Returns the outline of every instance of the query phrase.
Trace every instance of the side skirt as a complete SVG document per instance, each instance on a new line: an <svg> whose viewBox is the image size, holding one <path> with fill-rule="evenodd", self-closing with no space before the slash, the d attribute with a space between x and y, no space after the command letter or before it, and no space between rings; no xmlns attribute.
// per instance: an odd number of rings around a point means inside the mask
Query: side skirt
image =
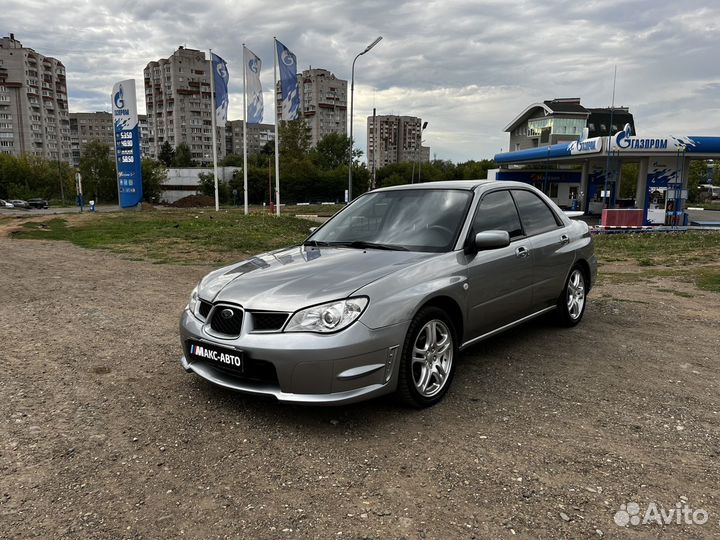
<svg viewBox="0 0 720 540"><path fill-rule="evenodd" d="M462 344L459 349L462 350L476 343L512 328L552 310L556 309L556 306L550 306L541 310L526 316L520 319L510 323L472 339Z"/></svg>

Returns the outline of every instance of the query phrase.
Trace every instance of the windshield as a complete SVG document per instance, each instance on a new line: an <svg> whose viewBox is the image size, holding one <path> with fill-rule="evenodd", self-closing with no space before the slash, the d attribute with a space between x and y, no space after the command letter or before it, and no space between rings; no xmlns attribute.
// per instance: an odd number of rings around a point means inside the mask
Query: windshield
<svg viewBox="0 0 720 540"><path fill-rule="evenodd" d="M405 189L370 193L361 197L313 234L307 242L313 245L342 245L361 248L372 248L435 252L444 252L452 249L472 198L472 192L458 189Z"/></svg>

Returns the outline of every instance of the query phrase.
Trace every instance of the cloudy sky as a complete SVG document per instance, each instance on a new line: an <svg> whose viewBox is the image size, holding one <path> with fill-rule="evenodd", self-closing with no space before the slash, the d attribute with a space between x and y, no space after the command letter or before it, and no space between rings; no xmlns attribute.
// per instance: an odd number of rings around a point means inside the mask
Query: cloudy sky
<svg viewBox="0 0 720 540"><path fill-rule="evenodd" d="M137 78L142 96L142 70L148 61L171 55L178 46L216 51L228 61L231 77L230 119L242 118L241 45L244 41L264 61L263 87L272 87L272 36L276 36L296 53L300 67L323 67L348 80L353 57L380 34L383 42L357 62L354 127L357 144L365 150L365 119L375 106L380 114L418 115L429 122L425 139L435 157L457 161L490 157L509 144L503 129L527 104L555 97L580 97L586 106L608 106L611 102L613 65L618 69L616 104L630 106L639 133L720 134L720 3L716 0L573 0L427 1L307 0L295 3L270 0L53 0L3 0L0 30L5 36L11 32L26 46L63 61L67 69L71 111L109 110L109 91L116 80ZM265 121L273 118L271 94L265 93Z"/></svg>

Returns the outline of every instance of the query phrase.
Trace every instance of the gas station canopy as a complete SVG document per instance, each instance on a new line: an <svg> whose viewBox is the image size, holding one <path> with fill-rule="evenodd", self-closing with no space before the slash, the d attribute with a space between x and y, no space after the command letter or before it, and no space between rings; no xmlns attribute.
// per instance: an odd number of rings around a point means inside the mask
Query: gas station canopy
<svg viewBox="0 0 720 540"><path fill-rule="evenodd" d="M642 137L633 135L629 124L624 129L609 137L581 138L575 141L496 154L494 160L501 167L494 172L496 180L516 180L533 184L555 199L559 204L568 206L570 201L586 213L599 213L605 208L614 209L618 196L620 168L623 163L639 163L635 202L635 208L643 211L635 213L637 225L668 224L683 224L685 217L682 209L687 196L689 161L693 159L720 159L720 137L702 136L662 136Z"/></svg>

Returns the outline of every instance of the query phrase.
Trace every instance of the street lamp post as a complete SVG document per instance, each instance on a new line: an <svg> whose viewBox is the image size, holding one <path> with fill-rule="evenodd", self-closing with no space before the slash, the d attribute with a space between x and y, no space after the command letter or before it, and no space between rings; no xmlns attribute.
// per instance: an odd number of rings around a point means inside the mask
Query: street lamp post
<svg viewBox="0 0 720 540"><path fill-rule="evenodd" d="M380 36L355 57L352 64L351 77L350 113L350 128L349 132L350 136L349 155L348 188L348 204L352 201L352 177L353 155L353 122L354 76L355 64L358 58L368 52L382 40L382 36Z"/></svg>

